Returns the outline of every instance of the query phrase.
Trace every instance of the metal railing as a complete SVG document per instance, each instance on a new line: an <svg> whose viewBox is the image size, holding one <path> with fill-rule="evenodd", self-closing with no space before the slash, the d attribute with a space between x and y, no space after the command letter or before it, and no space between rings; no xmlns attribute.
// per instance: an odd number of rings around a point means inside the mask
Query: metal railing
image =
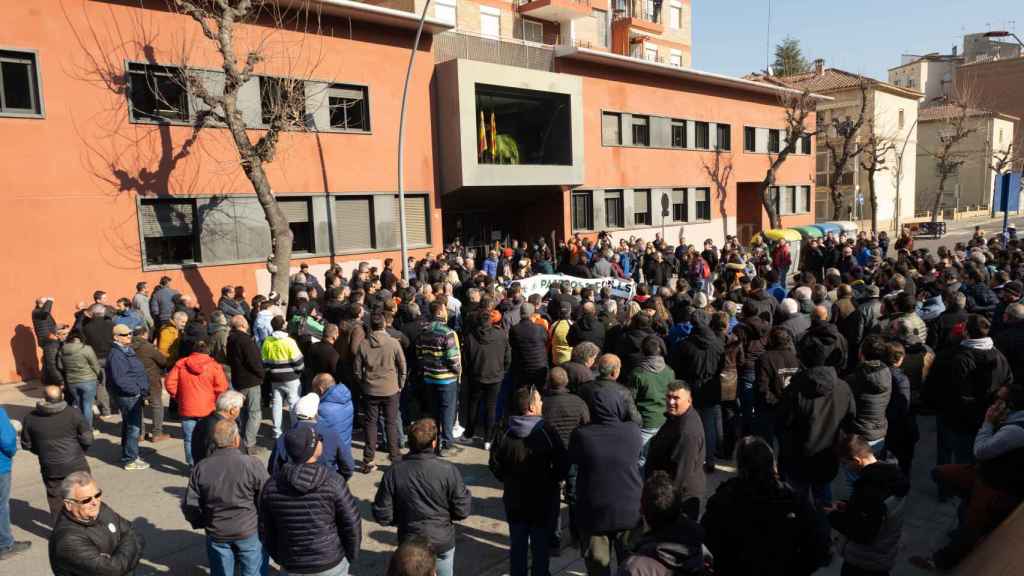
<svg viewBox="0 0 1024 576"><path fill-rule="evenodd" d="M464 31L447 31L434 36L434 55L436 64L459 58L546 71L554 71L554 46L512 38L494 38Z"/></svg>
<svg viewBox="0 0 1024 576"><path fill-rule="evenodd" d="M582 8L587 10L591 9L591 0L564 0L565 2L578 5ZM535 0L516 0L515 5L517 8L526 5L530 3Z"/></svg>

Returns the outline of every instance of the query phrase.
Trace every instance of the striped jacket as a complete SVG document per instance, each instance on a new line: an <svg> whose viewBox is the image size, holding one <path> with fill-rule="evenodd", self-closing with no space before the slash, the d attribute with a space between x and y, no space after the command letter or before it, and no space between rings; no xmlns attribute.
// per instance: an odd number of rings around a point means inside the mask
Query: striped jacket
<svg viewBox="0 0 1024 576"><path fill-rule="evenodd" d="M429 327L421 332L416 341L416 354L419 366L425 383L437 385L450 385L457 381L461 372L461 357L460 346L457 334L443 322L436 319L430 323Z"/></svg>
<svg viewBox="0 0 1024 576"><path fill-rule="evenodd" d="M275 331L265 339L262 345L261 354L263 364L269 373L271 383L291 382L300 379L304 368L304 359L295 340L284 331Z"/></svg>

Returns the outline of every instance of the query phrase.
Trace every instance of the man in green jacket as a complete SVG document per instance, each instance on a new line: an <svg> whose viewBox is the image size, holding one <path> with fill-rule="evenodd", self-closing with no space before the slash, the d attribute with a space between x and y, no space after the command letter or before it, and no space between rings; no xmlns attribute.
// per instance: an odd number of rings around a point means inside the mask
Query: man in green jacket
<svg viewBox="0 0 1024 576"><path fill-rule="evenodd" d="M665 401L668 384L675 379L674 369L667 365L661 353L662 344L658 336L647 336L642 342L641 349L645 357L631 373L628 381L635 398L636 405L642 419L641 429L642 447L639 463L642 467L645 463L649 441L658 431L665 421L666 406Z"/></svg>

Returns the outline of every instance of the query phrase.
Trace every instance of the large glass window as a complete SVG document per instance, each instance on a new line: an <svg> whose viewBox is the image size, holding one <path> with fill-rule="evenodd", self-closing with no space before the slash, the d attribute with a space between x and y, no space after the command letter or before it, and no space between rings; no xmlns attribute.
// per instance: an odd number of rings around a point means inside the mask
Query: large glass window
<svg viewBox="0 0 1024 576"><path fill-rule="evenodd" d="M261 117L262 125L269 126L277 119L281 119L286 127L294 129L305 125L306 104L305 87L304 81L292 78L272 77L259 77Z"/></svg>
<svg viewBox="0 0 1024 576"><path fill-rule="evenodd" d="M478 163L495 164L572 165L570 98L568 94L555 93L481 84L476 84L476 95L478 150Z"/></svg>
<svg viewBox="0 0 1024 576"><path fill-rule="evenodd" d="M707 221L711 219L710 188L697 188L695 191L695 211L696 220L701 221Z"/></svg>
<svg viewBox="0 0 1024 576"><path fill-rule="evenodd" d="M634 190L634 225L650 226L652 221L650 202L651 193L649 189Z"/></svg>
<svg viewBox="0 0 1024 576"><path fill-rule="evenodd" d="M572 193L572 214L573 230L593 230L593 194L589 191L580 191Z"/></svg>
<svg viewBox="0 0 1024 576"><path fill-rule="evenodd" d="M635 146L650 146L650 119L646 116L632 116L632 144Z"/></svg>
<svg viewBox="0 0 1024 576"><path fill-rule="evenodd" d="M311 253L315 252L314 230L311 215L311 207L309 198L288 199L282 198L277 201L286 217L293 236L292 251L299 253L304 252Z"/></svg>
<svg viewBox="0 0 1024 576"><path fill-rule="evenodd" d="M697 121L695 124L695 148L705 150L710 148L710 127L708 122Z"/></svg>
<svg viewBox="0 0 1024 576"><path fill-rule="evenodd" d="M131 118L135 120L188 122L190 118L188 96L185 77L180 68L145 64L129 63L129 89Z"/></svg>
<svg viewBox="0 0 1024 576"><path fill-rule="evenodd" d="M731 129L730 125L720 123L716 125L717 149L727 151L731 150Z"/></svg>
<svg viewBox="0 0 1024 576"><path fill-rule="evenodd" d="M756 130L754 127L746 126L744 128L744 152L755 152L756 148Z"/></svg>
<svg viewBox="0 0 1024 576"><path fill-rule="evenodd" d="M500 38L500 10L489 6L480 6L480 31L481 35L491 38Z"/></svg>
<svg viewBox="0 0 1024 576"><path fill-rule="evenodd" d="M0 113L11 114L41 114L40 96L37 84L37 67L35 54L30 52L20 52L0 50Z"/></svg>
<svg viewBox="0 0 1024 576"><path fill-rule="evenodd" d="M687 194L687 190L682 188L678 189L673 189L671 194L672 206L672 221L677 222L686 222L688 217Z"/></svg>
<svg viewBox="0 0 1024 576"><path fill-rule="evenodd" d="M768 151L772 153L778 153L780 150L780 138L781 130L770 129L768 133Z"/></svg>
<svg viewBox="0 0 1024 576"><path fill-rule="evenodd" d="M675 148L687 148L686 120L672 120L671 129L671 145Z"/></svg>
<svg viewBox="0 0 1024 576"><path fill-rule="evenodd" d="M328 100L331 128L340 130L368 132L370 128L369 108L366 87L337 84L330 87L328 94Z"/></svg>
<svg viewBox="0 0 1024 576"><path fill-rule="evenodd" d="M176 265L198 261L197 252L196 229L194 218L194 200L143 200L140 205L140 225L142 230L144 258L147 265L155 266L164 265Z"/></svg>
<svg viewBox="0 0 1024 576"><path fill-rule="evenodd" d="M616 146L622 144L621 131L621 114L608 112L602 113L602 144Z"/></svg>
<svg viewBox="0 0 1024 576"><path fill-rule="evenodd" d="M606 220L605 224L607 228L620 228L624 227L624 210L623 199L621 190L606 190L604 196Z"/></svg>

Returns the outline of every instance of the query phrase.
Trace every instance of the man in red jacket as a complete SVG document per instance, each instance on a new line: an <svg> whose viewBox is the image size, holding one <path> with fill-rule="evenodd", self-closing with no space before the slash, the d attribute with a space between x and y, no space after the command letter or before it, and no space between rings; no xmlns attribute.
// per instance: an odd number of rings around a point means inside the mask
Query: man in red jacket
<svg viewBox="0 0 1024 576"><path fill-rule="evenodd" d="M190 471L194 463L191 448L192 434L198 422L215 410L216 397L229 388L222 366L209 355L209 345L205 340L195 341L190 355L177 361L165 379L165 386L170 396L178 401L178 411L182 425L186 462Z"/></svg>

